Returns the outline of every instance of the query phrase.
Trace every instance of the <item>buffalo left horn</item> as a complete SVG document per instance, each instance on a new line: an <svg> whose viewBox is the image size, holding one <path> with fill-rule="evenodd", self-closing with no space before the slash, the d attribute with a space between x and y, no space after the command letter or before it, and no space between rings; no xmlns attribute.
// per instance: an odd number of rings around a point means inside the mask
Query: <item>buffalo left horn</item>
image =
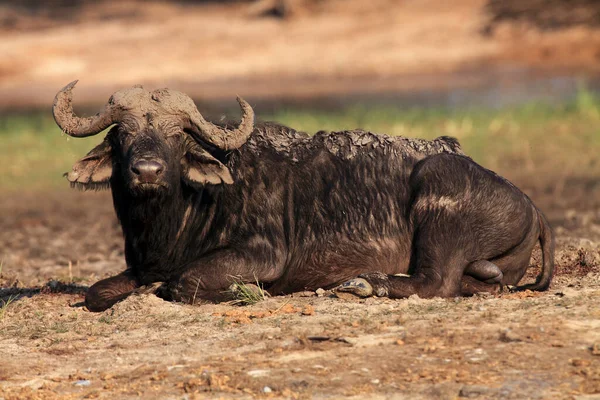
<svg viewBox="0 0 600 400"><path fill-rule="evenodd" d="M91 117L77 117L74 113L72 103L72 90L79 81L75 80L67 85L56 94L53 105L53 116L58 126L68 135L74 137L85 137L97 134L111 125L118 122L121 113L118 105L114 105L110 100L103 111Z"/></svg>

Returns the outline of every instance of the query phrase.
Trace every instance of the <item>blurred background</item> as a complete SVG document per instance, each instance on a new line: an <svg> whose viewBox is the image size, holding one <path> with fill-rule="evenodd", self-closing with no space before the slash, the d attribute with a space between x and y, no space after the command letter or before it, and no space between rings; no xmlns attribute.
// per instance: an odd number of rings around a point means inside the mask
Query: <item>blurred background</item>
<svg viewBox="0 0 600 400"><path fill-rule="evenodd" d="M432 138L442 135L456 136L473 159L515 182L545 211L558 231L586 225L582 237L600 236L600 2L593 0L225 0L136 1L66 0L0 0L0 191L0 220L5 221L0 236L0 255L21 266L53 246L61 247L51 266L91 254L93 249L73 248L67 237L55 244L33 238L37 229L63 230L66 217L88 226L101 215L113 221L109 194L71 192L62 175L103 136L75 140L61 134L49 112L55 93L72 80L80 79L73 96L78 114L97 113L114 91L139 83L149 88L167 87L189 93L206 116L239 118L233 99L239 94L251 103L261 119L278 121L307 132L361 128L393 135ZM112 249L120 253L118 229L107 223L117 238ZM110 229L100 225L96 234Z"/></svg>

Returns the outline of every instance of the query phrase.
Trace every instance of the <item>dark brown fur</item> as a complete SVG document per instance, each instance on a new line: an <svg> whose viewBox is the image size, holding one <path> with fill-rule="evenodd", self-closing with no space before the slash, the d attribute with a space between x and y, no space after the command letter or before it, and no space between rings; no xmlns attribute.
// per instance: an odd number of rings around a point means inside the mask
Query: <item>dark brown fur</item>
<svg viewBox="0 0 600 400"><path fill-rule="evenodd" d="M360 274L375 288L375 294L402 297L417 294L424 297L460 295L463 275L475 275L475 283L463 284L462 294L483 290L496 290L497 283L516 285L527 269L531 251L546 224L528 198L505 180L479 166L462 154L456 142L443 137L433 142L383 136L361 131L330 133L321 132L312 137L278 125L266 124L258 127L246 145L230 154L211 153L233 174L233 184L199 185L187 181L177 169L180 147L167 145L160 132L138 133L128 149L119 148L118 128L114 128L104 145L110 144L113 169L110 180L116 208L125 235L129 280L102 281L93 286L87 297L88 308L95 310L105 309L139 286L159 281L166 282L163 297L188 302L224 300L227 287L234 281L262 282L272 294L334 287ZM134 161L138 152L160 159L173 170L162 190L144 191L132 184L126 166ZM468 266L481 260L490 260L493 264L478 269ZM487 283L499 269L503 275L500 282ZM544 289L550 281L545 278L533 289ZM409 278L389 276L397 273L411 273Z"/></svg>
<svg viewBox="0 0 600 400"><path fill-rule="evenodd" d="M234 282L259 282L272 294L337 287L361 295L406 297L417 293L420 297L469 295L479 291L497 291L500 285L516 285L525 274L533 247L541 240L544 257L543 271L536 283L524 287L544 291L552 279L554 239L546 220L532 202L512 184L466 157L455 139L444 137L431 141L374 134L366 131L320 132L313 136L273 123L258 124L243 146L226 151L227 137L221 149L209 143L192 130L180 126L164 118L126 119L111 129L105 140L74 166L68 178L81 188L111 188L115 209L124 232L127 272L92 285L86 297L87 307L95 311L104 310L142 286L164 281L160 295L167 299L192 303L228 299L227 288ZM140 162L159 166L160 174L145 176L135 171Z"/></svg>

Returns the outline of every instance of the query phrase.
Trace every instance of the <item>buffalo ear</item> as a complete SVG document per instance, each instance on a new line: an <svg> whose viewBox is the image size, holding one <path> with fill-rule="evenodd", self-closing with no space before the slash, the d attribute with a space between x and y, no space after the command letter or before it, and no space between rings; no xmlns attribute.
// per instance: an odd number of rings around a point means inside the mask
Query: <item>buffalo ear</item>
<svg viewBox="0 0 600 400"><path fill-rule="evenodd" d="M65 173L65 175L72 186L75 186L83 190L92 189L96 190L109 188L110 182L110 178L112 174L112 149L110 144L106 138L103 142L91 150L88 154L73 165L71 172Z"/></svg>
<svg viewBox="0 0 600 400"><path fill-rule="evenodd" d="M183 161L183 175L185 180L192 185L205 185L209 184L213 185L226 184L232 184L233 180L232 176L228 168L222 163L202 148L196 147L187 151Z"/></svg>

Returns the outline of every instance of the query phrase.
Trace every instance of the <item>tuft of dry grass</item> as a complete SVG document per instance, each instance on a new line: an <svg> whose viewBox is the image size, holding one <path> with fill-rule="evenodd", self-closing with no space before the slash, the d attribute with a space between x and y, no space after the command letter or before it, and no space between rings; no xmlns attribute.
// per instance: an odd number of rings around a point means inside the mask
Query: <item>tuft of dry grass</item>
<svg viewBox="0 0 600 400"><path fill-rule="evenodd" d="M235 279L233 284L229 286L228 292L235 298L228 303L234 305L252 305L264 300L268 297L268 293L264 289L257 279L256 284L246 283L238 279Z"/></svg>

